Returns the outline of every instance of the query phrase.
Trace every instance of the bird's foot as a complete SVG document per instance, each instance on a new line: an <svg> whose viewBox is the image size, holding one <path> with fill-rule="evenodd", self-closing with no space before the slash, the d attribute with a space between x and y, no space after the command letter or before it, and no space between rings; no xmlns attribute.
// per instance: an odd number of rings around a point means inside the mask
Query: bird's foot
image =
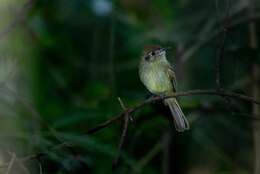
<svg viewBox="0 0 260 174"><path fill-rule="evenodd" d="M160 95L156 95L159 97L163 100L166 96L167 95L162 94L158 94Z"/></svg>
<svg viewBox="0 0 260 174"><path fill-rule="evenodd" d="M151 96L151 100L153 98L160 98L162 100L167 96L163 94L154 94Z"/></svg>

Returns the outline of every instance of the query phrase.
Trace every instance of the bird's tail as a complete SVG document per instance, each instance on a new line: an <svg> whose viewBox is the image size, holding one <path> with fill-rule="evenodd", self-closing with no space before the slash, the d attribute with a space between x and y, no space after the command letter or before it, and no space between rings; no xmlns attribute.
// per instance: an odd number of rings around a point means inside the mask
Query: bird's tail
<svg viewBox="0 0 260 174"><path fill-rule="evenodd" d="M174 98L168 98L170 99L165 99L165 101L164 101L166 105L168 105L171 111L174 121L175 127L177 131L182 132L189 129L189 124L187 120L178 103L176 99Z"/></svg>

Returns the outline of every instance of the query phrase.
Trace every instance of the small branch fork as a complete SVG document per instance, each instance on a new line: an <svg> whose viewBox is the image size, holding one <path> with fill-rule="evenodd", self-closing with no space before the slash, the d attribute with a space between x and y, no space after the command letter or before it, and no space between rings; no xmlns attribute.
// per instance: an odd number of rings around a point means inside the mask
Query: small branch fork
<svg viewBox="0 0 260 174"><path fill-rule="evenodd" d="M222 29L220 32L222 35L222 37L220 37L219 46L217 54L216 65L216 73L215 77L216 81L217 89L221 91L223 88L221 79L222 69L222 65L224 57L225 47L225 43L227 36L230 23L229 18L230 4L230 0L226 0L226 4L224 20L223 24ZM221 20L222 18L220 14L222 12L220 12L218 0L216 0L216 5L217 17L219 18L220 22L221 23L222 23ZM223 98L226 102L228 106L230 111L233 113L230 99L227 97L223 97Z"/></svg>
<svg viewBox="0 0 260 174"><path fill-rule="evenodd" d="M217 89L203 90L194 90L183 92L176 93L175 95L166 97L156 96L148 99L132 107L127 108L119 96L118 100L122 108L122 112L121 113L102 123L97 125L83 133L82 135L93 134L109 126L120 119L124 118L123 128L122 132L118 146L118 152L113 162L113 169L117 166L119 160L126 136L129 122L129 120L132 121L131 113L132 114L143 107L153 102L158 102L168 98L196 95L209 95L220 96L224 98L228 101L232 98L242 100L259 105L260 105L260 101L258 101L251 97L237 93L225 91L222 87L221 80L221 65L224 58L225 42L227 35L228 30L230 27L234 27L242 23L260 19L260 15L251 16L247 18L236 21L229 25L229 20L230 0L226 0L227 4L225 11L225 16L223 26L221 31L216 33L207 40L203 41L198 48L222 32L222 36L220 40L216 63L216 79ZM17 17L5 28L0 32L0 40L8 33L21 21L22 15L17 15ZM72 152L70 153L76 154L72 148L73 145L70 145L66 142L59 141L57 145L52 146L49 150L52 151L57 150L63 148L67 148ZM44 152L39 152L37 153L28 155L20 159L22 163L29 160L37 159L48 154ZM9 173L13 165L14 161L17 157L13 154L11 161L0 166L0 168L7 167L7 174ZM30 8L32 4L32 0L28 0L24 5L21 10L18 14L21 14L29 8ZM218 0L216 0L216 6L218 9ZM42 168L40 163L40 173L42 173Z"/></svg>
<svg viewBox="0 0 260 174"><path fill-rule="evenodd" d="M117 120L128 117L127 121L124 122L124 128L121 137L119 145L119 149L121 150L126 134L127 126L125 125L128 125L129 116L146 105L150 104L154 102L158 102L163 100L167 98L172 98L184 96L204 95L219 96L225 97L242 100L245 101L256 104L260 106L260 101L258 101L253 98L252 97L237 93L227 91L223 90L220 91L217 89L202 90L198 89L199 90L192 90L184 92L180 92L173 94L175 95L165 97L157 96L148 99L132 107L128 108L125 107L125 105L120 105L125 108L121 113L102 123L97 125L93 128L90 129L84 133L82 134L85 135L93 134L95 133L103 129L104 129L117 121ZM25 162L25 161L37 159L40 157L46 156L48 154L44 152L38 152L21 158L21 162ZM68 146L68 142L64 142L59 144L55 145L48 150L52 151L57 150ZM10 161L0 166L0 168L7 167L10 165ZM115 158L115 162L116 161L119 156Z"/></svg>
<svg viewBox="0 0 260 174"><path fill-rule="evenodd" d="M122 148L126 137L129 121L130 120L132 121L130 114L127 111L124 115L124 123L122 132L119 143L118 148L117 154L113 162L113 169L116 169L118 164L119 159L121 154ZM127 109L120 97L118 97L118 100L123 110L123 112L127 110Z"/></svg>

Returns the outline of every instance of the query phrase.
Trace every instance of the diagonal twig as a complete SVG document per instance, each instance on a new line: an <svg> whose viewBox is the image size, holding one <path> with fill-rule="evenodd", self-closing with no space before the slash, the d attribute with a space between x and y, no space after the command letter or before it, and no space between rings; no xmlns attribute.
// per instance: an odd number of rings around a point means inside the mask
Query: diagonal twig
<svg viewBox="0 0 260 174"><path fill-rule="evenodd" d="M37 120L52 133L52 135L56 140L59 144L63 144L64 142L64 146L63 147L67 149L75 158L77 161L78 159L76 158L78 155L78 153L75 148L74 148L66 143L59 137L57 132L55 128L54 128L46 122L37 110L33 107L31 103L27 102L24 98L14 91L8 87L9 86L4 85L6 92L12 96L26 108L31 114L33 118Z"/></svg>
<svg viewBox="0 0 260 174"><path fill-rule="evenodd" d="M115 158L113 162L113 169L116 169L118 164L118 163L121 153L123 145L124 144L127 132L129 121L130 116L129 113L126 112L124 116L124 123L122 132L118 146L118 150ZM118 100L123 110L123 111L127 110L127 109L120 97L118 97Z"/></svg>
<svg viewBox="0 0 260 174"><path fill-rule="evenodd" d="M9 163L5 174L9 174L10 173L16 158L16 157L15 153L12 153L12 157L10 162Z"/></svg>
<svg viewBox="0 0 260 174"><path fill-rule="evenodd" d="M159 153L163 150L165 144L168 140L170 136L169 134L165 134L150 150L147 154L145 154L143 158L138 162L133 170L133 173L139 173L141 172L143 167L148 163Z"/></svg>
<svg viewBox="0 0 260 174"><path fill-rule="evenodd" d="M39 167L39 173L42 174L43 174L43 172L42 165L40 161L38 161Z"/></svg>
<svg viewBox="0 0 260 174"><path fill-rule="evenodd" d="M212 33L211 35L199 41L195 44L194 44L189 48L186 50L182 57L184 62L189 60L195 53L208 43L215 39L217 37L221 34L221 30L220 32L219 29L215 29L210 33ZM260 13L256 13L254 16L244 17L240 18L230 21L228 28L229 29L235 28L243 24L252 22L253 21L258 21L260 18Z"/></svg>
<svg viewBox="0 0 260 174"><path fill-rule="evenodd" d="M221 66L224 58L225 46L225 41L226 39L229 26L229 16L230 4L230 0L226 0L227 6L226 4L225 16L223 25L222 30L222 36L220 40L220 45L218 51L216 63L216 81L217 87L218 89L222 89L221 78ZM219 19L220 17L218 6L218 0L216 0L216 6Z"/></svg>
<svg viewBox="0 0 260 174"><path fill-rule="evenodd" d="M204 90L199 89L197 90L193 90L182 92L175 93L174 95L165 97L157 96L148 99L138 104L123 111L117 115L106 121L97 125L93 128L90 129L86 131L86 132L82 134L85 135L93 134L109 126L114 123L120 119L125 118L123 117L127 114L128 115L132 114L140 109L145 106L154 102L158 102L163 100L167 98L172 98L184 96L192 96L197 95L197 96L201 95L220 96L224 97L223 96L235 99L237 99L245 101L256 104L256 105L260 106L260 101L255 100L254 98L249 96L237 93L227 91L223 90L220 91L216 89L212 89ZM37 153L31 154L22 158L21 159L22 162L39 158L40 157L45 156L48 154L44 152L39 152ZM68 142L63 142L53 146L49 149L50 151L60 149L65 147L68 146ZM7 167L9 166L9 162L5 164L1 165L0 168Z"/></svg>
<svg viewBox="0 0 260 174"><path fill-rule="evenodd" d="M22 162L18 157L17 159L17 155L13 152L8 151L9 154L13 157L14 157L14 162L15 160L16 164L18 164L20 168L21 169L25 172L23 173L30 174L30 172L27 167L23 164L23 160Z"/></svg>

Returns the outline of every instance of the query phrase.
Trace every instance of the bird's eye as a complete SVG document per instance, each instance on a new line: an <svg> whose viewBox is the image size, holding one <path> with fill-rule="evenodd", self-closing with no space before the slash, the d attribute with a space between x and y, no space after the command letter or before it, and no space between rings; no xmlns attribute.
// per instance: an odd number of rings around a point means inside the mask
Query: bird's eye
<svg viewBox="0 0 260 174"><path fill-rule="evenodd" d="M148 54L145 58L146 61L149 61L150 60L150 56Z"/></svg>
<svg viewBox="0 0 260 174"><path fill-rule="evenodd" d="M152 52L151 55L154 56L155 54L155 52Z"/></svg>

